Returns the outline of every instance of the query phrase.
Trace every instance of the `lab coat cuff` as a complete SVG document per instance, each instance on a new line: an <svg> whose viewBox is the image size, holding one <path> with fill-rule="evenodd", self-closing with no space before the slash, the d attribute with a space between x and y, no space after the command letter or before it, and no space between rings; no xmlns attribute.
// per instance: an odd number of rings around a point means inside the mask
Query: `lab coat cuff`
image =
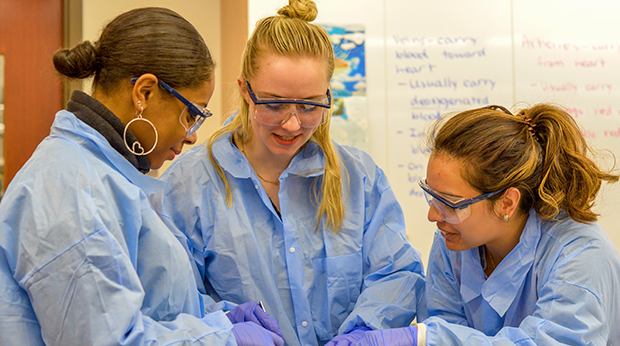
<svg viewBox="0 0 620 346"><path fill-rule="evenodd" d="M426 338L427 326L423 323L412 323L412 325L416 325L418 331L417 336L417 346L426 346Z"/></svg>

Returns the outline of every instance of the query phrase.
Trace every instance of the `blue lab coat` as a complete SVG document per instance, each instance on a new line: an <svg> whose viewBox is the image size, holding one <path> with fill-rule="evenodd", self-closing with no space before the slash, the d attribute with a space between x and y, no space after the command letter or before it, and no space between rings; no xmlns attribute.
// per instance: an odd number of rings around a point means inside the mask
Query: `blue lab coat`
<svg viewBox="0 0 620 346"><path fill-rule="evenodd" d="M191 266L184 249L151 207L147 195L162 189L162 182L142 174L112 147L102 135L66 110L57 114L50 133L11 182L0 205L0 345L7 345L115 345L158 345L185 342L200 345L236 345L231 324L222 312L204 316L202 301L193 278Z"/></svg>
<svg viewBox="0 0 620 346"><path fill-rule="evenodd" d="M428 308L430 318L423 322L428 325L427 346L449 345L535 345L540 346L563 345L620 345L620 260L617 251L603 229L596 223L589 224L578 223L563 215L560 222L542 221L532 209L519 242L497 267L487 280L481 262L482 255L478 248L460 252L449 251L440 233L436 233L430 257L426 283Z"/></svg>
<svg viewBox="0 0 620 346"><path fill-rule="evenodd" d="M320 183L325 170L323 151L311 141L295 156L279 178L281 218L276 211L248 160L231 141L230 134L219 138L213 145L213 154L225 173L232 191L232 207L227 207L225 186L209 159L206 146L195 147L179 157L161 177L166 183L162 215L170 218L186 236L187 245L196 264L198 286L208 280L221 299L233 302L262 301L268 313L277 320L288 346L306 346L323 344L339 333L347 332L357 325L366 325L374 329L394 327L409 323L418 314L425 316L423 267L419 252L411 246L405 236L404 216L385 175L367 154L355 148L334 144L344 166L342 191L346 214L341 231L335 232L325 227L325 220L317 227L316 204L311 193L311 185Z"/></svg>

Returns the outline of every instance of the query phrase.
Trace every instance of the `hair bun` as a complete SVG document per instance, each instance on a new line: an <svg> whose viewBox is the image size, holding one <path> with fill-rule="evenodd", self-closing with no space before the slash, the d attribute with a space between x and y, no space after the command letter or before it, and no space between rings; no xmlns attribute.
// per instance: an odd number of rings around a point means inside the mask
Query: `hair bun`
<svg viewBox="0 0 620 346"><path fill-rule="evenodd" d="M53 62L57 71L63 75L71 78L82 79L92 76L97 71L97 51L94 45L89 41L83 41L71 49L63 49L56 52L53 57Z"/></svg>
<svg viewBox="0 0 620 346"><path fill-rule="evenodd" d="M282 7L277 13L284 16L291 18L297 18L307 22L311 22L315 20L318 14L318 10L316 5L314 1L308 0L289 0L289 5Z"/></svg>

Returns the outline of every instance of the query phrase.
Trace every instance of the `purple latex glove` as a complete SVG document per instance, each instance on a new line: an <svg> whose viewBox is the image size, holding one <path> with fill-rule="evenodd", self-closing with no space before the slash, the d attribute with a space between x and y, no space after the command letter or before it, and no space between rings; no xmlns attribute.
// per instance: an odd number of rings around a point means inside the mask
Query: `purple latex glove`
<svg viewBox="0 0 620 346"><path fill-rule="evenodd" d="M365 326L357 326L347 333L345 334L341 334L336 336L327 343L326 342L325 346L349 346L355 343L360 340L363 335L368 331L371 331L371 329Z"/></svg>
<svg viewBox="0 0 620 346"><path fill-rule="evenodd" d="M233 324L232 331L238 346L284 346L283 339L279 336L253 322L241 322Z"/></svg>
<svg viewBox="0 0 620 346"><path fill-rule="evenodd" d="M410 327L378 330L374 330L364 333L360 340L353 345L355 346L417 346L417 334L418 334L416 326L408 326Z"/></svg>
<svg viewBox="0 0 620 346"><path fill-rule="evenodd" d="M270 316L262 309L258 303L254 302L247 302L237 306L226 314L230 321L234 324L242 322L253 322L259 325L281 337L282 337L282 333L278 326L278 322Z"/></svg>

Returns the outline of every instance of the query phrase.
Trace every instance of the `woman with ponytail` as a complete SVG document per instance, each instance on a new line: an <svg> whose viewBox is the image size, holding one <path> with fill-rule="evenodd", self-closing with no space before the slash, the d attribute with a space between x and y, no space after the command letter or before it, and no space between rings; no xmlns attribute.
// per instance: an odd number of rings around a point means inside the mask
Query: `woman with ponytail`
<svg viewBox="0 0 620 346"><path fill-rule="evenodd" d="M323 345L336 337L330 344L348 345L369 329L386 328L409 323L419 314L425 316L423 270L419 252L410 245L405 236L404 216L384 173L365 152L332 141L329 132L333 94L328 86L334 70L334 54L329 36L323 28L311 23L317 16L316 3L306 0L291 0L277 15L261 19L248 41L242 59L242 70L238 82L241 99L240 110L229 118L223 127L212 135L206 145L194 148L180 157L161 177L167 184L164 194L164 212L185 234L198 268L198 285L216 299L232 302L262 301L267 312L278 321L286 344L290 346Z"/></svg>
<svg viewBox="0 0 620 346"><path fill-rule="evenodd" d="M141 8L119 15L106 26L97 42L83 42L73 48L58 51L53 58L55 67L63 75L77 80L94 76L92 96L77 90L73 93L66 109L57 113L49 135L39 146L10 184L0 206L0 345L158 345L162 344L223 345L282 345L282 338L252 322L233 324L221 311L206 315L186 250L150 205L148 196L164 187L161 182L144 174L180 153L183 146L197 141L195 131L211 113L206 107L212 95L214 63L202 37L192 25L175 12L160 8Z"/></svg>
<svg viewBox="0 0 620 346"><path fill-rule="evenodd" d="M359 345L439 346L466 345L583 345L620 346L620 258L610 239L596 221L598 216L592 209L603 182L618 182L619 175L600 169L591 157L592 152L574 119L563 108L539 103L513 115L502 106L490 106L463 112L437 123L429 135L431 152L426 179L420 182L430 207L427 218L438 226L429 260L426 289L429 318L415 326L368 333ZM417 332L420 343L409 337Z"/></svg>

